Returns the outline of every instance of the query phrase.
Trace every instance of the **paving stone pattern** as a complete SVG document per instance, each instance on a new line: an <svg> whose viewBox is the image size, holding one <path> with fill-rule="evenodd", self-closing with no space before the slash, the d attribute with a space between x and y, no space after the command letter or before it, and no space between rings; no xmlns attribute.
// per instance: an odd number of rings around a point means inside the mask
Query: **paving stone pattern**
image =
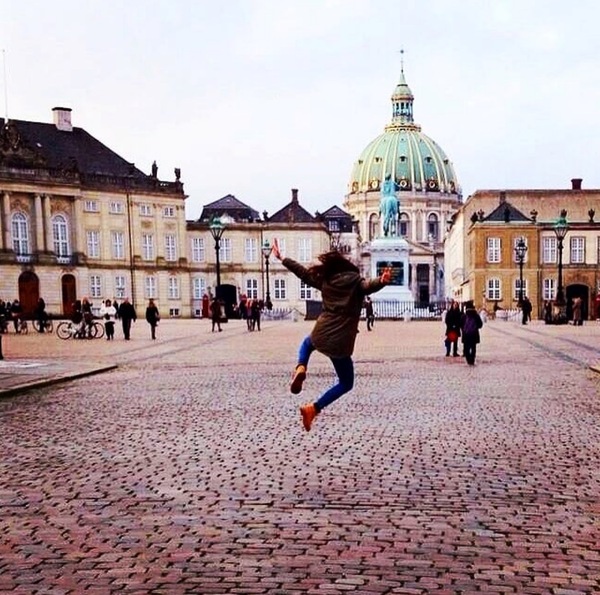
<svg viewBox="0 0 600 595"><path fill-rule="evenodd" d="M226 324L222 333L210 333L209 321L163 321L155 343L139 321L131 341L61 341L53 336L30 336L5 344L5 356L16 358L25 350L29 357L120 364L116 370L0 400L0 593L41 594L387 594L516 594L589 595L600 592L600 379L588 366L600 360L600 325L553 327L492 321L485 327L476 365L469 368L462 358L445 358L441 322L377 322L371 334L362 325L355 355L357 377L354 390L321 414L308 434L301 428L297 405L316 396L333 379L330 362L316 353L302 395L291 396L286 389L298 345L311 323L266 322L261 332L248 333L238 320Z"/></svg>

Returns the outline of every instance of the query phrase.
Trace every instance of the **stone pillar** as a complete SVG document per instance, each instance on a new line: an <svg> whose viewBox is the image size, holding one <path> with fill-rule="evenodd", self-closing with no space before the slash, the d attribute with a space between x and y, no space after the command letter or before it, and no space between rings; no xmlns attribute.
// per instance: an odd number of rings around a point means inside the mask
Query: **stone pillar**
<svg viewBox="0 0 600 595"><path fill-rule="evenodd" d="M2 195L2 214L4 225L3 231L4 245L4 249L8 250L12 249L11 238L11 221L10 198L10 194L5 191Z"/></svg>
<svg viewBox="0 0 600 595"><path fill-rule="evenodd" d="M42 195L36 193L34 196L35 227L36 247L35 251L38 253L47 251L46 242L44 231L44 219L42 209Z"/></svg>
<svg viewBox="0 0 600 595"><path fill-rule="evenodd" d="M51 198L49 195L44 195L43 198L44 230L44 240L45 250L49 252L54 252L53 231L51 213L51 204L50 206Z"/></svg>

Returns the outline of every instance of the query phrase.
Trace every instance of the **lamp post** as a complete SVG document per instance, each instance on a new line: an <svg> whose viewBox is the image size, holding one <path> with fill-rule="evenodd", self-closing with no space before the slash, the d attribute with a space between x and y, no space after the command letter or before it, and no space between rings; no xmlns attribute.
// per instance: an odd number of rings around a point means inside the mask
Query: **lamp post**
<svg viewBox="0 0 600 595"><path fill-rule="evenodd" d="M225 226L219 218L213 218L209 224L209 229L212 236L215 242L216 266L216 295L218 298L218 290L220 286L221 282L220 277L220 242L225 229Z"/></svg>
<svg viewBox="0 0 600 595"><path fill-rule="evenodd" d="M265 260L266 283L265 300L265 305L268 310L272 310L273 305L272 304L270 296L269 270L269 260L272 248L268 240L265 240L261 249L263 255Z"/></svg>
<svg viewBox="0 0 600 595"><path fill-rule="evenodd" d="M554 226L554 232L557 238L558 260L558 281L556 302L559 312L556 322L560 324L566 322L565 303L565 299L563 285L563 242L568 230L568 224L566 219L567 211L562 209L559 218Z"/></svg>
<svg viewBox="0 0 600 595"><path fill-rule="evenodd" d="M523 268L524 260L528 249L523 237L518 238L518 239L514 249L516 258L519 266L519 276L520 282L519 286L518 303L521 308L523 304Z"/></svg>

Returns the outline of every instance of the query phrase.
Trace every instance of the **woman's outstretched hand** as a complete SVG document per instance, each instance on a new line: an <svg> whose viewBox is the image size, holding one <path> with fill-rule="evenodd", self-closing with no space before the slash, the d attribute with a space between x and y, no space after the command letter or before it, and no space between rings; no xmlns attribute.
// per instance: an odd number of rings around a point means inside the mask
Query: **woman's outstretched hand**
<svg viewBox="0 0 600 595"><path fill-rule="evenodd" d="M386 267L380 277L380 281L384 284L389 284L391 280L391 274L392 270L391 267Z"/></svg>
<svg viewBox="0 0 600 595"><path fill-rule="evenodd" d="M275 257L279 260L280 260L281 262L282 258L277 239L274 239L272 245L272 252Z"/></svg>

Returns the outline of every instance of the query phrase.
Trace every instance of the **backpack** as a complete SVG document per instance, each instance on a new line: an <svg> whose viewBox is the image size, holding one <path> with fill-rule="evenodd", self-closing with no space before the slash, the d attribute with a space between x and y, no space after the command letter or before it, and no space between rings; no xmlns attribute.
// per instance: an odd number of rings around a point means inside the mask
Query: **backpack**
<svg viewBox="0 0 600 595"><path fill-rule="evenodd" d="M472 336L476 334L478 327L476 320L473 316L466 315L463 330L463 334Z"/></svg>

